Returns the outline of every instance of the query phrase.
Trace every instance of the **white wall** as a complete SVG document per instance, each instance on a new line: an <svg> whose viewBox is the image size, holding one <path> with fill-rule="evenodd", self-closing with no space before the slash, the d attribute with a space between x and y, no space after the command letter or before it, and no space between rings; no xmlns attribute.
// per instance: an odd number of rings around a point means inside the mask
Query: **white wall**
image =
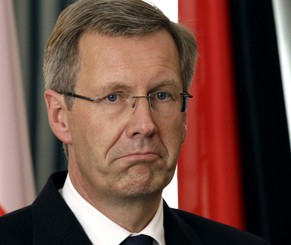
<svg viewBox="0 0 291 245"><path fill-rule="evenodd" d="M177 22L178 18L178 0L143 0L154 5L164 12L165 15L171 20Z"/></svg>

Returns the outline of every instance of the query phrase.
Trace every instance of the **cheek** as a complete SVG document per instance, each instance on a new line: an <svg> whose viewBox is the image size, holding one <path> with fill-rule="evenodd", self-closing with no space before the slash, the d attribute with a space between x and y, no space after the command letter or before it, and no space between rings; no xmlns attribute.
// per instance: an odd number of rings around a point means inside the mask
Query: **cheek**
<svg viewBox="0 0 291 245"><path fill-rule="evenodd" d="M123 122L119 121L112 123L113 120L106 119L99 114L95 114L97 115L92 116L83 122L79 124L75 130L78 130L77 134L79 134L78 138L83 145L78 145L82 148L89 154L92 160L102 160L103 162L107 159L107 155L110 150L119 139L123 131Z"/></svg>
<svg viewBox="0 0 291 245"><path fill-rule="evenodd" d="M72 137L72 146L75 151L75 154L80 156L83 155L89 157L90 152L92 152L92 147L98 145L99 140L102 135L100 135L100 132L103 132L102 126L99 122L98 118L94 116L92 118L92 113L86 113L86 108L78 108L76 103L73 108L70 123L70 129Z"/></svg>
<svg viewBox="0 0 291 245"><path fill-rule="evenodd" d="M186 135L186 127L184 117L177 117L173 118L170 118L160 127L160 131L161 137L165 145L167 146L169 154L171 154L171 152L175 152L180 149L180 147L183 143L185 139Z"/></svg>

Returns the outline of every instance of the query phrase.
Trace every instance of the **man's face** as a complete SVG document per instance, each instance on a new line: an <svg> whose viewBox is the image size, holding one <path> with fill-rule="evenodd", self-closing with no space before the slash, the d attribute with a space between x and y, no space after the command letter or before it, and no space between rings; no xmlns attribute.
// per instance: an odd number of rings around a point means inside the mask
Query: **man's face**
<svg viewBox="0 0 291 245"><path fill-rule="evenodd" d="M147 98L138 98L134 109L129 105L125 110L119 113L111 113L108 106L113 106L104 103L109 101L95 103L75 98L72 110L67 112L69 130L72 141L68 144L69 152L69 173L75 188L84 196L91 198L131 198L152 195L161 195L162 190L172 179L181 145L185 137L185 113L181 113L179 108L174 108L169 114L160 114L150 107ZM79 42L80 68L75 93L90 97L105 96L111 93L125 93L134 96L139 96L169 88L178 92L182 92L182 82L179 74L178 55L174 42L169 34L165 31L160 31L144 37L110 37L92 33L85 34ZM110 103L114 103L115 97L110 98Z"/></svg>

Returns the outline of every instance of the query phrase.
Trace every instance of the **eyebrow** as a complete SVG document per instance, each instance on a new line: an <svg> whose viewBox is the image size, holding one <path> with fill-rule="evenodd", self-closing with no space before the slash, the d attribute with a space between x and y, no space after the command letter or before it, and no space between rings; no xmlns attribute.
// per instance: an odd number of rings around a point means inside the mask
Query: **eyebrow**
<svg viewBox="0 0 291 245"><path fill-rule="evenodd" d="M173 79L167 79L169 80L165 80L157 84L158 85L154 87L156 88L163 87L171 87L177 90L181 89L180 88L179 84Z"/></svg>
<svg viewBox="0 0 291 245"><path fill-rule="evenodd" d="M132 90L132 86L118 82L112 81L105 84L101 87L100 92L103 93L110 91L122 90L126 90L127 91ZM160 88L167 87L171 87L176 90L179 90L180 88L179 84L173 79L169 79L158 82L151 87L150 86L149 91L154 90Z"/></svg>
<svg viewBox="0 0 291 245"><path fill-rule="evenodd" d="M101 91L103 92L117 90L129 90L130 88L131 87L125 84L123 84L119 82L109 82L107 83L101 87Z"/></svg>

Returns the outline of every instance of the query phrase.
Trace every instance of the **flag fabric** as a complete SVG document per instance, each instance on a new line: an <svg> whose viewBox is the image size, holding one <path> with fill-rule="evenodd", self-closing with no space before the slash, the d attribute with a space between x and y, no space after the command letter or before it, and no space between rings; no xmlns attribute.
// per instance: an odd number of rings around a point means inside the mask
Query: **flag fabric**
<svg viewBox="0 0 291 245"><path fill-rule="evenodd" d="M20 64L18 51L15 22L13 14L13 10L12 1L8 0L1 0L0 3L0 118L0 207L0 215L24 206L32 202L34 198L35 194L29 143L27 121L26 121L24 93L21 79Z"/></svg>
<svg viewBox="0 0 291 245"><path fill-rule="evenodd" d="M282 40L276 35L282 33L279 24L285 26L284 35L290 34L290 18L284 18L283 23L274 23L274 7L282 3L277 17L287 16L291 9L290 1L254 0L235 1L223 0L218 1L204 0L179 0L179 20L193 31L198 41L199 60L191 91L195 98L190 102L188 114L188 135L183 147L178 166L178 187L180 208L248 231L268 239L272 244L286 244L290 242L291 197L290 193L291 179L291 166L290 145L285 104L282 83L282 75L285 79L283 62L279 63L278 40ZM289 38L284 38L284 56L280 59L285 59L291 44Z"/></svg>
<svg viewBox="0 0 291 245"><path fill-rule="evenodd" d="M0 207L0 216L4 215L5 214L4 210Z"/></svg>
<svg viewBox="0 0 291 245"><path fill-rule="evenodd" d="M214 1L210 0L195 0L191 1L185 0L179 0L179 21L190 28L197 38L199 54L198 64L191 91L195 98L189 104L187 124L187 139L183 146L178 166L178 175L179 207L187 211L194 213L243 229L244 225L243 213L244 214L242 191L238 134L236 108L232 50L228 4L227 0Z"/></svg>
<svg viewBox="0 0 291 245"><path fill-rule="evenodd" d="M285 13L290 17L291 5L289 0L276 1L268 0L243 0L230 1L232 16L234 50L235 56L237 91L241 133L242 166L244 175L244 193L246 216L246 226L248 231L267 238L271 244L289 244L291 240L291 208L291 196L290 192L291 180L291 163L290 146L282 80L282 67L280 63L278 48L278 38L274 19L274 2L284 4L284 11L280 13L281 17ZM287 33L290 29L291 19L286 19ZM285 39L286 46L291 44L290 39Z"/></svg>

